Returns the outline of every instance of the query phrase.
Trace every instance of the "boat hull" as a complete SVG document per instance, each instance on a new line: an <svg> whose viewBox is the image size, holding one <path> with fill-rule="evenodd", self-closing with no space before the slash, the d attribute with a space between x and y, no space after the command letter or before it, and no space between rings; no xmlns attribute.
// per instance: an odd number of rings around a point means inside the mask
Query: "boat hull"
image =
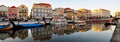
<svg viewBox="0 0 120 42"><path fill-rule="evenodd" d="M10 26L6 26L6 27L0 29L0 31L6 31L12 29Z"/></svg>

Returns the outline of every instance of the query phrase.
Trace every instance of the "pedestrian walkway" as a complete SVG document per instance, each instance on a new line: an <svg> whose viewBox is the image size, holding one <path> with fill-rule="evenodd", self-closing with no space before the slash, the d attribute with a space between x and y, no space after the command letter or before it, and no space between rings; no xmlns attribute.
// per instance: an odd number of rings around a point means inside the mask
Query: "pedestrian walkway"
<svg viewBox="0 0 120 42"><path fill-rule="evenodd" d="M117 23L115 30L111 39L110 42L120 42L120 23Z"/></svg>

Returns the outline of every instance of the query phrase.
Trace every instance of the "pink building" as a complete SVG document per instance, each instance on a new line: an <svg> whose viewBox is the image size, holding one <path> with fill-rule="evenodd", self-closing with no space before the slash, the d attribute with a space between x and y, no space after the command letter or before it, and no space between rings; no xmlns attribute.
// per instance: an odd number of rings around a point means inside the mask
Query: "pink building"
<svg viewBox="0 0 120 42"><path fill-rule="evenodd" d="M8 12L9 10L8 15L9 13L8 18L14 19L17 19L18 16L17 11L17 7L13 6L12 7L8 7Z"/></svg>

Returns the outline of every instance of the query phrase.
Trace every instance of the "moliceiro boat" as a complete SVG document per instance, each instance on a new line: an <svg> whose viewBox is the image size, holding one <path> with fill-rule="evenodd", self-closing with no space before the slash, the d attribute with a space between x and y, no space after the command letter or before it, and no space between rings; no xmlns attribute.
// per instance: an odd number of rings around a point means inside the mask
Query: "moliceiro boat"
<svg viewBox="0 0 120 42"><path fill-rule="evenodd" d="M12 24L6 24L7 22L5 24L7 25L0 25L0 31L6 31L12 29L14 25Z"/></svg>

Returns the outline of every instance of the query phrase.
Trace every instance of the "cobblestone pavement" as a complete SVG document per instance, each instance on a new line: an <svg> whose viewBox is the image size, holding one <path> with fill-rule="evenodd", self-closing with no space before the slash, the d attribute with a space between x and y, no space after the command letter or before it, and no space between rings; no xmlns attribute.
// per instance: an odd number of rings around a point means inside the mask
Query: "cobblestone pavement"
<svg viewBox="0 0 120 42"><path fill-rule="evenodd" d="M110 41L111 42L120 42L120 23L118 23L116 27L112 37Z"/></svg>

